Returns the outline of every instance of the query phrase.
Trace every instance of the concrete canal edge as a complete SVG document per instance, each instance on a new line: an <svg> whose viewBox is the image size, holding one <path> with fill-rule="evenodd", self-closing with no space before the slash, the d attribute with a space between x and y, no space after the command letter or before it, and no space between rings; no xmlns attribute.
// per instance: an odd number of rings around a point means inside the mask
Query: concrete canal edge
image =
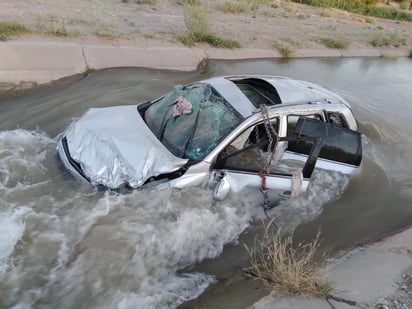
<svg viewBox="0 0 412 309"><path fill-rule="evenodd" d="M103 45L92 45L73 42L49 41L9 41L0 43L0 85L25 83L44 84L65 77L86 72L91 69L98 69L125 67L134 67L183 71L193 71L206 60L236 60L259 59L279 59L283 57L277 50L243 49L192 48L180 46L158 47L150 47ZM306 49L298 50L293 54L293 58L302 58L379 57L383 56L394 57L404 57L409 56L410 51L405 49L349 49L345 50L327 49Z"/></svg>

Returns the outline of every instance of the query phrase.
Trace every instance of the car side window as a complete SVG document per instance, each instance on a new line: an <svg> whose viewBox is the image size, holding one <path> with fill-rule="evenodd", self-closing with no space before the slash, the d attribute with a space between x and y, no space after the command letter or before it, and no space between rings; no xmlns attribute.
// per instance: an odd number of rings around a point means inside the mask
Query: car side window
<svg viewBox="0 0 412 309"><path fill-rule="evenodd" d="M261 123L249 128L242 133L226 147L218 157L216 168L222 168L254 172L259 172L261 169L261 165L260 152L266 151L269 143L269 136L263 123ZM278 118L273 118L270 122L277 133L279 126L279 122Z"/></svg>
<svg viewBox="0 0 412 309"><path fill-rule="evenodd" d="M300 118L308 118L323 121L323 119L321 115L316 113L312 114L306 115L288 115L287 118L287 136L289 137L293 136L296 126ZM300 141L301 142L290 141L288 144L287 150L290 151L308 155L309 154L311 149L312 149L313 144L312 142Z"/></svg>
<svg viewBox="0 0 412 309"><path fill-rule="evenodd" d="M346 121L345 122L345 117L341 114L337 112L326 112L327 122L337 126L340 127L346 128L348 127Z"/></svg>
<svg viewBox="0 0 412 309"><path fill-rule="evenodd" d="M288 115L287 118L287 136L292 136L298 122L298 121L301 117L305 117L322 121L324 120L320 114L311 114L309 115Z"/></svg>
<svg viewBox="0 0 412 309"><path fill-rule="evenodd" d="M351 165L360 166L362 155L362 142L360 133L349 129L340 127L336 125L321 122L311 119L304 118L297 124L297 129L295 133L297 137L317 137L322 139L322 149L321 149L318 157ZM305 144L301 142L297 142L294 147L294 151L300 153L306 153L307 149Z"/></svg>

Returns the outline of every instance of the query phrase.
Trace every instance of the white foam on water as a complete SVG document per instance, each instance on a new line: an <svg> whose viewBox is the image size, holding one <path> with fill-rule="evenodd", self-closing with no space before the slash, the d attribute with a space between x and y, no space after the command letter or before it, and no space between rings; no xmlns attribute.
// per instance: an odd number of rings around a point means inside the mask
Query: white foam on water
<svg viewBox="0 0 412 309"><path fill-rule="evenodd" d="M88 208L89 212L76 208L79 213L69 212L64 218L56 219L54 230L48 230L38 234L39 243L47 239L49 244L54 241L53 253L56 260L52 265L48 265L48 272L43 274L43 278L47 278L47 283L39 286L33 286L23 294L26 303L47 308L57 306L64 308L77 306L86 303L92 307L147 308L174 308L186 301L198 296L211 284L215 282L215 277L202 273L180 272L192 265L207 258L214 258L221 253L225 244L236 241L241 232L249 225L253 213L250 208L230 203L214 204L211 193L200 189L192 189L180 191L164 191L142 192L136 191L127 195L119 195L106 192L93 206ZM27 266L17 270L23 278L31 271ZM36 268L32 264L32 271L36 274ZM35 250L37 254L42 255L41 250ZM71 224L75 227L73 232L70 228Z"/></svg>
<svg viewBox="0 0 412 309"><path fill-rule="evenodd" d="M9 266L8 262L10 257L13 253L15 246L22 236L25 230L25 218L31 211L30 207L26 204L15 203L14 198L9 196L15 192L22 192L33 186L39 186L44 180L36 180L37 175L43 175L45 171L44 167L41 163L45 158L48 146L54 144L54 141L41 131L29 131L21 129L7 131L0 131L0 273L4 273Z"/></svg>
<svg viewBox="0 0 412 309"><path fill-rule="evenodd" d="M342 194L349 183L350 177L337 172L334 172L322 170L315 170L312 176L312 179L307 192L298 197L282 201L279 205L272 210L269 215L276 217L276 224L281 227L284 232L291 232L300 224L313 220L321 214L323 210L323 206L327 203L337 198Z"/></svg>
<svg viewBox="0 0 412 309"><path fill-rule="evenodd" d="M174 308L187 301L198 297L209 285L215 283L215 279L211 276L200 273L189 273L178 276L169 277L168 280L158 282L153 285L150 293L119 293L115 295L113 305L114 308L124 309L141 308Z"/></svg>
<svg viewBox="0 0 412 309"><path fill-rule="evenodd" d="M22 207L11 211L0 213L0 279L2 274L6 271L9 266L8 262L10 257L13 253L15 247L17 243L21 238L25 230L24 215L28 213L31 210L28 208Z"/></svg>
<svg viewBox="0 0 412 309"><path fill-rule="evenodd" d="M48 180L46 176L47 172L47 168L42 163L46 158L47 154L55 147L55 141L47 136L44 132L38 131L29 131L21 129L6 131L0 131L0 188L2 195L7 194L11 189L15 188L20 191L23 188L39 182L43 182Z"/></svg>

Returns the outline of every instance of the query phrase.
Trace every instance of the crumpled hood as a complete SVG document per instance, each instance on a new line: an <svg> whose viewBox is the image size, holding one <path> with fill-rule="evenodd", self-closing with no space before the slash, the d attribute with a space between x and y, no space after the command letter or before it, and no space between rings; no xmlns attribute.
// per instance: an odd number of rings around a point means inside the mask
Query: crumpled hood
<svg viewBox="0 0 412 309"><path fill-rule="evenodd" d="M71 124L65 133L70 154L74 160L78 162L86 175L93 184L102 184L110 188L116 188L126 183L135 188L143 185L146 180L154 176L175 171L184 165L188 160L175 157L164 147L147 126L137 110L136 105L101 108L91 108L79 119Z"/></svg>

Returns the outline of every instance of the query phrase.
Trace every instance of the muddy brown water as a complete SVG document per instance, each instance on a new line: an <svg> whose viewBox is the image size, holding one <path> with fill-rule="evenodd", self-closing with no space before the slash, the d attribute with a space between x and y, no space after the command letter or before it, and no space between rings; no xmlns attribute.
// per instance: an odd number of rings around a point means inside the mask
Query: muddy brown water
<svg viewBox="0 0 412 309"><path fill-rule="evenodd" d="M412 224L412 60L402 59L349 59L274 61L210 62L203 72L179 73L134 69L120 69L95 72L80 80L40 88L25 94L0 101L0 307L73 308L107 307L130 308L173 308L202 294L206 288L239 273L239 269L247 265L248 258L242 243L250 244L265 218L259 205L251 205L235 197L219 203L213 201L209 190L198 188L183 190L136 190L122 194L100 191L88 184L74 178L65 171L56 155L56 138L69 123L89 108L138 103L155 97L172 89L174 85L218 75L249 74L285 75L319 84L343 96L350 101L363 135L364 159L360 172L350 180L336 173L318 172L307 195L277 206L271 213L285 232L293 230L299 240L310 240L321 229L322 247L329 251L336 251L375 239Z"/></svg>

